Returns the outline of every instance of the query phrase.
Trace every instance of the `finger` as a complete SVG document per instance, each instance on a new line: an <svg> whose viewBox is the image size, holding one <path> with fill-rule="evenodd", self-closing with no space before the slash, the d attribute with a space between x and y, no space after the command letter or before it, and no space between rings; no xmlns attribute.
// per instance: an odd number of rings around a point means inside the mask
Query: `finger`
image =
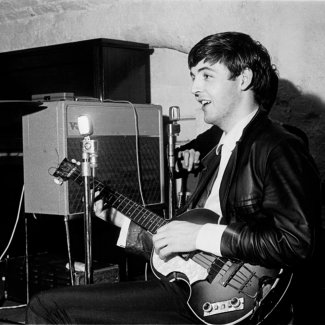
<svg viewBox="0 0 325 325"><path fill-rule="evenodd" d="M161 234L165 232L165 230L166 232L168 228L168 224L166 224L164 225L157 229L159 230L156 231L156 235L159 234Z"/></svg>
<svg viewBox="0 0 325 325"><path fill-rule="evenodd" d="M101 199L102 199L103 195L102 196L102 192L98 191L96 191L94 197L94 202L96 202Z"/></svg>
<svg viewBox="0 0 325 325"><path fill-rule="evenodd" d="M194 149L192 149L189 151L188 166L188 171L191 171L192 170L195 158L195 153Z"/></svg>
<svg viewBox="0 0 325 325"><path fill-rule="evenodd" d="M94 203L94 207L96 207L96 209L102 209L103 207L103 200L101 199L99 200Z"/></svg>
<svg viewBox="0 0 325 325"><path fill-rule="evenodd" d="M160 251L160 250L168 245L168 241L164 238L157 240L153 243L154 245L154 247L156 251Z"/></svg>
<svg viewBox="0 0 325 325"><path fill-rule="evenodd" d="M175 167L175 171L178 172L180 171L178 163L176 161Z"/></svg>
<svg viewBox="0 0 325 325"><path fill-rule="evenodd" d="M165 238L164 234L157 234L152 237L153 245L156 248L154 249L159 249L164 246L168 244L167 241L166 236Z"/></svg>
<svg viewBox="0 0 325 325"><path fill-rule="evenodd" d="M165 248L167 245L166 241L163 239L164 240L159 240L154 242L154 250L157 255L161 256L161 250Z"/></svg>
<svg viewBox="0 0 325 325"><path fill-rule="evenodd" d="M183 168L187 169L188 168L189 158L190 155L189 150L185 150L185 152L184 150L182 154L183 158L182 163Z"/></svg>
<svg viewBox="0 0 325 325"><path fill-rule="evenodd" d="M93 207L94 213L98 216L101 212L102 214L103 208L103 200L97 200L99 201L95 201L93 205Z"/></svg>
<svg viewBox="0 0 325 325"><path fill-rule="evenodd" d="M156 254L158 255L160 259L165 260L167 259L174 253L172 249L171 250L171 246L168 245L164 247L159 250L159 253Z"/></svg>
<svg viewBox="0 0 325 325"><path fill-rule="evenodd" d="M194 164L198 164L200 162L200 158L199 160L200 156L200 152L199 151L195 151L194 156Z"/></svg>

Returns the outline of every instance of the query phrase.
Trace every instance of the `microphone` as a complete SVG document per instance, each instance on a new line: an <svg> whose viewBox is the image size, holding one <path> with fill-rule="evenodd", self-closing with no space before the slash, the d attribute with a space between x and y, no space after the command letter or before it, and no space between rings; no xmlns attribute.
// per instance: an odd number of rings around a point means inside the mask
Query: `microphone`
<svg viewBox="0 0 325 325"><path fill-rule="evenodd" d="M97 157L98 145L96 140L91 140L89 135L93 134L93 127L91 121L87 115L82 115L78 117L78 126L79 132L84 138L82 144L82 173L83 176L91 176L90 168L92 168L92 176L94 176L94 170L97 166Z"/></svg>
<svg viewBox="0 0 325 325"><path fill-rule="evenodd" d="M80 135L85 136L90 136L92 133L93 135L93 127L90 118L86 115L82 115L78 117L78 128Z"/></svg>
<svg viewBox="0 0 325 325"><path fill-rule="evenodd" d="M82 174L84 181L84 205L85 209L84 214L84 228L85 256L85 284L89 284L93 282L92 250L92 226L91 217L93 201L94 191L94 187L91 191L90 178L95 176L95 169L97 166L97 141L90 139L90 135L93 134L93 127L91 122L87 115L82 115L78 117L78 126L79 132L84 138L82 142Z"/></svg>
<svg viewBox="0 0 325 325"><path fill-rule="evenodd" d="M169 109L169 117L170 121L179 121L180 119L180 110L179 106L171 106Z"/></svg>
<svg viewBox="0 0 325 325"><path fill-rule="evenodd" d="M175 215L176 202L176 185L174 176L175 166L175 149L176 137L180 132L180 125L176 122L180 120L180 110L178 106L171 106L169 109L169 118L171 122L168 126L168 152L169 174L169 209L168 218L169 220L173 219Z"/></svg>
<svg viewBox="0 0 325 325"><path fill-rule="evenodd" d="M169 109L169 120L172 122L169 124L168 133L168 140L169 138L168 144L169 142L168 148L169 166L170 170L175 168L175 159L174 154L175 148L176 136L179 135L180 131L180 125L176 122L180 120L180 108L177 106L171 106Z"/></svg>

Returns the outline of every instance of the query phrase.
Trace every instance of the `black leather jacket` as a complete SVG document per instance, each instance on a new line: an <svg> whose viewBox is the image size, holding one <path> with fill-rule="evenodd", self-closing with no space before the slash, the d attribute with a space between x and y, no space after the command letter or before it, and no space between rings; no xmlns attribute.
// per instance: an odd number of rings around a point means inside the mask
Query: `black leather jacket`
<svg viewBox="0 0 325 325"><path fill-rule="evenodd" d="M316 231L320 221L320 184L319 173L303 139L287 130L279 124L270 120L263 111L259 111L245 129L231 156L224 174L220 188L220 200L223 217L222 222L227 225L221 241L221 252L224 257L239 259L247 263L271 267L295 266L313 255L316 237ZM194 208L210 178L214 168L210 168L216 157L214 149L204 158L203 167L197 189L192 197L191 204ZM148 254L151 250L151 245L145 234L132 224L126 246L133 251L145 250Z"/></svg>
<svg viewBox="0 0 325 325"><path fill-rule="evenodd" d="M319 173L303 139L292 133L279 124L270 120L264 112L260 111L243 131L242 136L231 156L224 174L220 188L220 200L223 217L223 223L228 225L221 239L221 252L224 257L240 259L248 263L272 267L283 266L294 266L312 255L315 247L315 232L319 226L320 214L320 184ZM202 172L201 178L198 186L198 193L202 189L210 178L209 167L215 158L214 149L204 160L205 167Z"/></svg>

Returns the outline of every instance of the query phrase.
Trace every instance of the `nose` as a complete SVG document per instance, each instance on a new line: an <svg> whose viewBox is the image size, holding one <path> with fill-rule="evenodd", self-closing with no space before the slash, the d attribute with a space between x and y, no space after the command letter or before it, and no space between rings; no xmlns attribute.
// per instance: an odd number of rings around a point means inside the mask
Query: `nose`
<svg viewBox="0 0 325 325"><path fill-rule="evenodd" d="M192 84L191 91L193 95L194 95L200 92L201 90L202 92L202 82L200 82L200 78L198 77L197 77L193 79Z"/></svg>

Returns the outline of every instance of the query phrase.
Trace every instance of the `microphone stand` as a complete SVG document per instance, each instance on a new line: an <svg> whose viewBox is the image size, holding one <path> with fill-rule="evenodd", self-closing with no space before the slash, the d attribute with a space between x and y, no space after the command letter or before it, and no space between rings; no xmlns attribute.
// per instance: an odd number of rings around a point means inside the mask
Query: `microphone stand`
<svg viewBox="0 0 325 325"><path fill-rule="evenodd" d="M95 169L97 166L97 142L94 140L90 140L90 136L85 136L82 142L82 175L84 182L84 219L85 253L85 284L89 284L93 282L92 254L92 224L91 220L92 210L92 206L94 194L94 188L91 189L90 181L95 177Z"/></svg>
<svg viewBox="0 0 325 325"><path fill-rule="evenodd" d="M178 135L180 131L180 126L177 122L180 118L180 111L178 106L171 106L169 109L169 118L171 122L168 126L168 153L169 175L169 208L167 220L171 220L175 217L176 199L176 186L174 174L175 174L175 151L176 135Z"/></svg>

